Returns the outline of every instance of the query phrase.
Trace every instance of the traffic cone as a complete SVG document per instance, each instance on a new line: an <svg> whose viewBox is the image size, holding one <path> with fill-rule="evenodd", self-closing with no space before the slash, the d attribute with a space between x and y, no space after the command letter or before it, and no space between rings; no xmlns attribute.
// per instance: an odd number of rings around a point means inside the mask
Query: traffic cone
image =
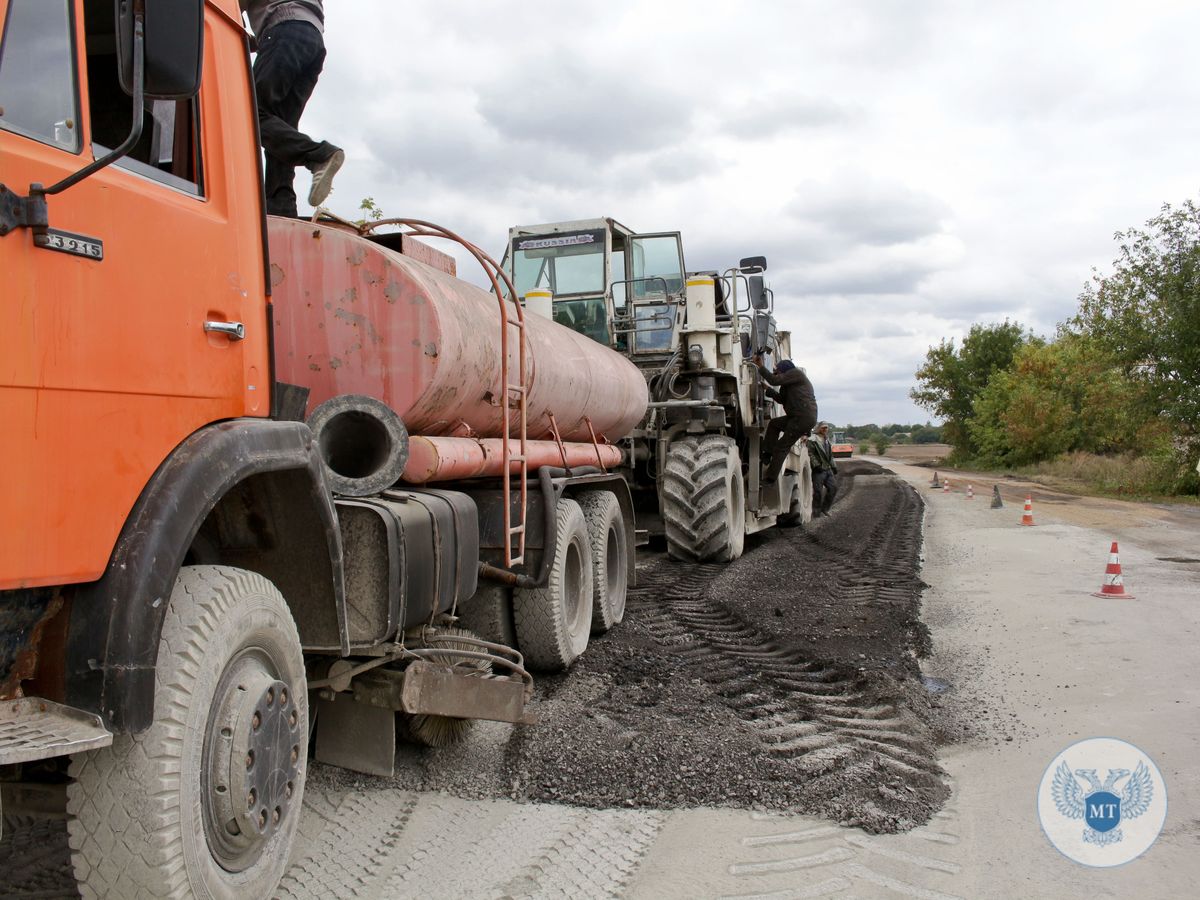
<svg viewBox="0 0 1200 900"><path fill-rule="evenodd" d="M931 484L931 488L939 488L941 485L939 481L938 473L935 470Z"/></svg>
<svg viewBox="0 0 1200 900"><path fill-rule="evenodd" d="M972 484L969 483L967 488L966 497L969 500L974 498L973 488Z"/></svg>
<svg viewBox="0 0 1200 900"><path fill-rule="evenodd" d="M1033 526L1034 524L1032 512L1032 501L1031 495L1026 498L1023 515L1020 524L1024 526Z"/></svg>
<svg viewBox="0 0 1200 900"><path fill-rule="evenodd" d="M1121 599L1135 599L1134 595L1126 593L1123 585L1122 572L1118 554L1118 543L1113 540L1110 550L1109 561L1106 567L1104 582L1098 592L1093 592L1092 596L1104 598Z"/></svg>
<svg viewBox="0 0 1200 900"><path fill-rule="evenodd" d="M999 490L998 485L994 485L992 500L990 508L995 509L1003 508L1003 504Z"/></svg>
<svg viewBox="0 0 1200 900"><path fill-rule="evenodd" d="M942 490L944 494L950 492L950 481L951 480L947 479L942 482Z"/></svg>

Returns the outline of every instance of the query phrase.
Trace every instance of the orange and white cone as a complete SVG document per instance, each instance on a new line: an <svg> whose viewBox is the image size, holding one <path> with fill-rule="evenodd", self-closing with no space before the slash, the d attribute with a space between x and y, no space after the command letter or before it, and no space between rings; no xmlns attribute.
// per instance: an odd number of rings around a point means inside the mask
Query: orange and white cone
<svg viewBox="0 0 1200 900"><path fill-rule="evenodd" d="M1118 543L1113 540L1110 550L1109 561L1106 567L1104 582L1098 592L1093 592L1091 596L1116 599L1135 599L1134 595L1126 593L1123 584L1122 572L1118 554Z"/></svg>
<svg viewBox="0 0 1200 900"><path fill-rule="evenodd" d="M944 494L950 492L950 481L948 478L943 480L942 485L942 490Z"/></svg>
<svg viewBox="0 0 1200 900"><path fill-rule="evenodd" d="M966 498L969 500L974 498L973 486L969 483L967 487Z"/></svg>
<svg viewBox="0 0 1200 900"><path fill-rule="evenodd" d="M1032 500L1031 495L1027 495L1024 507L1024 510L1020 525L1027 526L1033 526L1034 524L1032 512Z"/></svg>

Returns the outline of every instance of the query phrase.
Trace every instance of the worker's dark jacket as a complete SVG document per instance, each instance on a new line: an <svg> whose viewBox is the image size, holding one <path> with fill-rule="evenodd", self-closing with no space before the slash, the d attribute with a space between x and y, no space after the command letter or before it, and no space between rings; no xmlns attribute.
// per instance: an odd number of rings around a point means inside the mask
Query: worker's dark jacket
<svg viewBox="0 0 1200 900"><path fill-rule="evenodd" d="M787 415L816 415L817 407L813 386L805 373L799 367L779 374L771 373L763 367L759 367L759 371L766 382L779 388L779 392L773 392L781 402Z"/></svg>
<svg viewBox="0 0 1200 900"><path fill-rule="evenodd" d="M836 474L837 468L833 461L830 441L816 436L808 442L808 451L813 472L830 471Z"/></svg>

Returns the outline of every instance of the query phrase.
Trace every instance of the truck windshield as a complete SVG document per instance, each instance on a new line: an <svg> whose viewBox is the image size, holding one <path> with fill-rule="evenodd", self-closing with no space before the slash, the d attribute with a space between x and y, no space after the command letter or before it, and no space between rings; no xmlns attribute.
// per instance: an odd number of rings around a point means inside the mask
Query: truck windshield
<svg viewBox="0 0 1200 900"><path fill-rule="evenodd" d="M605 290L605 242L603 229L577 232L536 235L525 235L514 238L512 251L514 284L520 297L533 288L549 289L557 297L568 295L603 294Z"/></svg>
<svg viewBox="0 0 1200 900"><path fill-rule="evenodd" d="M610 335L604 300L602 297L575 300L558 300L553 303L553 317L554 321L583 334L605 345L609 345Z"/></svg>

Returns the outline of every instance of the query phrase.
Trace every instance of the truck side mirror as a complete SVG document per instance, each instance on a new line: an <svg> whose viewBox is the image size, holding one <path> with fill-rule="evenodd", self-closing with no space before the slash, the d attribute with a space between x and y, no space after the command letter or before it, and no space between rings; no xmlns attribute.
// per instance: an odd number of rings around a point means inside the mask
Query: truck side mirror
<svg viewBox="0 0 1200 900"><path fill-rule="evenodd" d="M767 310L769 304L764 285L764 281L761 275L751 275L748 280L749 297L752 308L756 310Z"/></svg>
<svg viewBox="0 0 1200 900"><path fill-rule="evenodd" d="M195 96L200 88L203 51L203 0L115 0L120 84L127 94L134 95L134 24L136 7L144 5L144 96L149 99L186 100Z"/></svg>
<svg viewBox="0 0 1200 900"><path fill-rule="evenodd" d="M755 256L741 259L738 268L747 274L754 272L765 272L767 268L767 262L765 256Z"/></svg>

